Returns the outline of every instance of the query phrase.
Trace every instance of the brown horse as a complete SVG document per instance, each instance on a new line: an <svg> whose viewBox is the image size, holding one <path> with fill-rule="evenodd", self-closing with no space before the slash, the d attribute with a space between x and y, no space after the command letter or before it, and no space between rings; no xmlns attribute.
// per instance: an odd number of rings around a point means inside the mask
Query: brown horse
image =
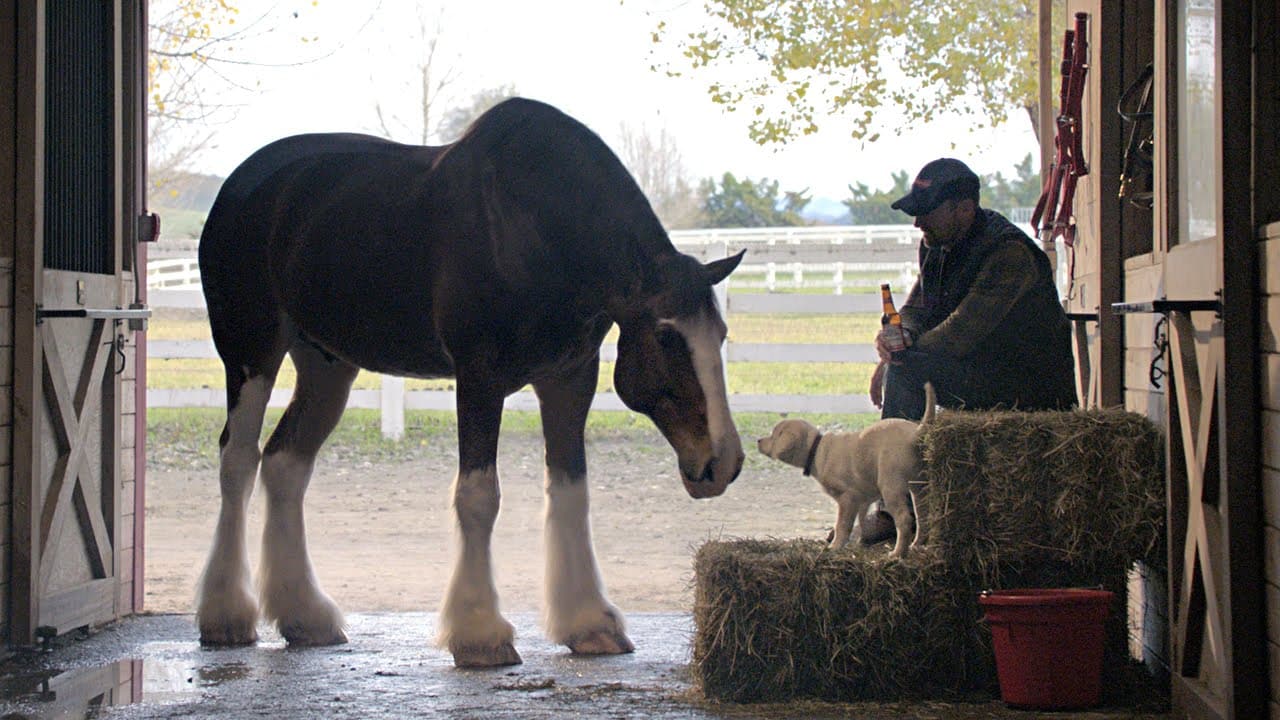
<svg viewBox="0 0 1280 720"><path fill-rule="evenodd" d="M505 397L530 384L538 397L545 443L546 633L578 654L631 652L620 613L605 597L589 533L584 427L597 384L600 343L615 322L620 328L613 384L627 406L650 417L674 449L685 488L695 499L720 495L740 471L744 453L727 402L720 348L727 332L711 288L736 268L742 254L704 265L676 251L640 189L608 147L581 123L542 103L513 98L485 113L458 142L442 147L407 146L360 135L301 135L274 142L245 160L224 183L199 242L200 265L214 342L225 367L228 415L220 440L221 511L197 601L201 641L211 644L254 643L259 609L292 645L324 645L346 641L342 613L318 585L306 549L302 502L318 450L339 420L359 368L409 377L456 377L459 465L452 492L459 534L455 566L441 611L439 640L460 667L518 664L511 625L500 615L491 569L490 540L499 505L497 442ZM251 589L245 527L246 507L259 471L267 500L257 599ZM292 399L263 449L258 446L265 408L286 353L298 371Z"/></svg>

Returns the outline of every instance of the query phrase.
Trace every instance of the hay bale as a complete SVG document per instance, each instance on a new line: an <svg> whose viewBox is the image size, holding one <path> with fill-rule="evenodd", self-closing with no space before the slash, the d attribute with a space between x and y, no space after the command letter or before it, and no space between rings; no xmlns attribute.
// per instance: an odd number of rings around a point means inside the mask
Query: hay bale
<svg viewBox="0 0 1280 720"><path fill-rule="evenodd" d="M1063 412L947 412L923 432L921 440L928 491L920 499L921 518L931 544L949 564L982 577L988 587L1011 587L1002 575L1011 566L1064 564L1085 571L1096 568L1100 574L1138 560L1163 567L1164 500L1163 446L1159 430L1144 416L1119 410Z"/></svg>
<svg viewBox="0 0 1280 720"><path fill-rule="evenodd" d="M694 671L707 697L738 702L785 701L804 696L836 701L944 696L991 683L994 677L988 668L989 637L984 650L976 598L950 576L937 553L922 551L902 561L890 561L880 552L859 557L850 552L827 552L824 543L810 540L741 540L707 542L696 555Z"/></svg>
<svg viewBox="0 0 1280 720"><path fill-rule="evenodd" d="M832 700L960 699L976 692L994 696L996 683L990 633L981 621L978 593L993 588L1102 586L1118 595L1107 629L1106 673L1128 673L1125 571L1135 559L1155 560L1163 529L1163 459L1159 434L1149 421L1129 413L1108 411L1067 413L946 413L921 437L930 489L918 508L930 542L901 561L887 559L883 548L830 552L817 540L732 540L707 542L696 556L694 676L706 697L739 702L784 701L805 697Z"/></svg>

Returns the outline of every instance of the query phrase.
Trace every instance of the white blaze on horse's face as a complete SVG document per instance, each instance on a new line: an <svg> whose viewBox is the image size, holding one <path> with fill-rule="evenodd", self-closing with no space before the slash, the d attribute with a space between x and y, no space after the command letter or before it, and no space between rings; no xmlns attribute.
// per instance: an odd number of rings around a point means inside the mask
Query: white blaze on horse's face
<svg viewBox="0 0 1280 720"><path fill-rule="evenodd" d="M621 317L613 384L619 396L629 408L649 416L676 452L682 480L691 497L704 498L720 495L739 473L745 456L729 410L721 350L728 331L719 312L712 287L723 280L742 259L742 253L703 265L687 255L673 255L658 269L665 288L648 298L646 311Z"/></svg>
<svg viewBox="0 0 1280 720"><path fill-rule="evenodd" d="M692 366L704 401L707 438L709 442L709 458L701 458L695 449L694 456L687 458L681 448L677 446L684 483L689 494L696 498L712 497L721 494L740 472L744 456L739 435L729 410L724 367L721 349L727 334L727 329L719 314L712 309L687 318L659 319L657 324L660 331L664 328L674 329L684 339Z"/></svg>

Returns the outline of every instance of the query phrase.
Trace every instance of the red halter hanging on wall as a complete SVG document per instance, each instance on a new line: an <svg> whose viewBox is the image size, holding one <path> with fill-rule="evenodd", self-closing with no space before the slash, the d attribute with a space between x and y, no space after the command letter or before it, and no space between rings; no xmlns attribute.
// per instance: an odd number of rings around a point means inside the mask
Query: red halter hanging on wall
<svg viewBox="0 0 1280 720"><path fill-rule="evenodd" d="M1075 238L1075 223L1073 209L1075 188L1078 178L1089 173L1083 150L1082 97L1088 66L1088 13L1076 13L1075 28L1065 30L1062 62L1060 68L1062 83L1060 93L1060 111L1057 117L1055 140L1055 159L1031 219L1031 225L1037 230L1037 237L1046 249L1051 249L1056 238L1061 237L1065 246L1072 249Z"/></svg>

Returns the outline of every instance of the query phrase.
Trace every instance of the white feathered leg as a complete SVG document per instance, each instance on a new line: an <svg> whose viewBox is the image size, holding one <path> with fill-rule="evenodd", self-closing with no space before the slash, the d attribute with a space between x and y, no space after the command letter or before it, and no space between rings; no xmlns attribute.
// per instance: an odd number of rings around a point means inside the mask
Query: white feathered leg
<svg viewBox="0 0 1280 720"><path fill-rule="evenodd" d="M267 502L259 578L263 615L274 622L285 640L294 645L329 645L347 642L343 617L335 603L320 589L307 551L303 503L318 451L341 417L357 367L330 358L315 347L302 342L289 350L298 375L292 398L265 447L260 474Z"/></svg>
<svg viewBox="0 0 1280 720"><path fill-rule="evenodd" d="M260 455L258 443L266 404L270 394L271 382L260 375L241 384L236 407L229 410L219 464L221 506L210 553L197 590L197 622L202 643L225 645L249 644L257 640L258 605L252 589L246 533L246 517L258 470Z"/></svg>
<svg viewBox="0 0 1280 720"><path fill-rule="evenodd" d="M303 509L303 501L313 468L314 458L302 458L286 450L266 454L262 462L262 481L267 500L259 578L263 616L276 623L281 635L292 645L333 645L347 642L343 617L336 604L320 589L307 550Z"/></svg>
<svg viewBox="0 0 1280 720"><path fill-rule="evenodd" d="M562 471L548 467L546 471L545 494L545 535L546 555L544 624L548 637L554 642L568 646L576 654L614 654L631 652L635 648L625 633L625 625L621 613L606 599L594 552L590 527L587 477L571 477Z"/></svg>
<svg viewBox="0 0 1280 720"><path fill-rule="evenodd" d="M491 536L499 509L500 493L496 466L458 473L453 488L453 503L457 524L454 568L441 612L438 643L452 652L457 667L489 667L518 664L522 661L513 644L514 628L500 615L491 562Z"/></svg>

